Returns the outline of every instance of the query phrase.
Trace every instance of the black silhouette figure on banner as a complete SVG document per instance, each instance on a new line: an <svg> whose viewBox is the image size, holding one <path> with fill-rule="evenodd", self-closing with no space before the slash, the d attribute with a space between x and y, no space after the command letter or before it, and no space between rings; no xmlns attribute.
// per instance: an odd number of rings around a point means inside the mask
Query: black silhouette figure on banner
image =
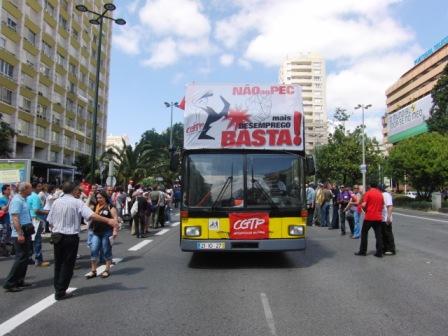
<svg viewBox="0 0 448 336"><path fill-rule="evenodd" d="M215 138L207 134L207 133L211 128L211 124L228 115L229 108L230 106L229 102L225 100L221 95L220 97L224 105L223 109L222 110L219 114L212 108L208 106L206 108L202 108L208 115L207 119L203 128L198 138L198 139L205 140L214 140Z"/></svg>

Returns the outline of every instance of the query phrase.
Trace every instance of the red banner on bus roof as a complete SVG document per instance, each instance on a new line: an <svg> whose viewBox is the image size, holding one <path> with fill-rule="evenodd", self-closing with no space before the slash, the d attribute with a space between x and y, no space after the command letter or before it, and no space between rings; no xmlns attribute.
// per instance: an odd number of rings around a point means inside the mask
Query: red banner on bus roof
<svg viewBox="0 0 448 336"><path fill-rule="evenodd" d="M303 113L301 87L297 85L272 85L268 86L250 85L200 85L192 84L187 87L187 93L185 99L185 114L184 149L244 148L254 149L303 150Z"/></svg>

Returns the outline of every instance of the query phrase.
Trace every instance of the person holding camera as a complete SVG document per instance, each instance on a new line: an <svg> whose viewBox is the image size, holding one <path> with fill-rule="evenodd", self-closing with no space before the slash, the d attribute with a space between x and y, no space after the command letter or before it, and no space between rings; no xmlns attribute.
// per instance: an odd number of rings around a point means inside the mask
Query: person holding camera
<svg viewBox="0 0 448 336"><path fill-rule="evenodd" d="M19 292L25 287L32 286L29 284L24 281L28 266L28 259L32 252L32 243L31 236L35 233L30 213L30 210L26 200L32 191L32 187L30 183L21 182L18 186L18 192L13 198L9 207L9 213L12 224L12 231L11 235L16 252L15 261L7 277L3 287L6 292Z"/></svg>

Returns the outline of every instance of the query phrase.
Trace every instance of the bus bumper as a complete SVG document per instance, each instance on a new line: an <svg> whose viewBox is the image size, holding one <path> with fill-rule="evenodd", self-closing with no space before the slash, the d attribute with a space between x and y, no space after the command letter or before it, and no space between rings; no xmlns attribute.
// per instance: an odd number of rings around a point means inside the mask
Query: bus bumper
<svg viewBox="0 0 448 336"><path fill-rule="evenodd" d="M295 239L280 239L258 240L203 240L181 239L181 250L187 252L218 252L241 251L291 251L304 250L306 247L306 238L297 238Z"/></svg>

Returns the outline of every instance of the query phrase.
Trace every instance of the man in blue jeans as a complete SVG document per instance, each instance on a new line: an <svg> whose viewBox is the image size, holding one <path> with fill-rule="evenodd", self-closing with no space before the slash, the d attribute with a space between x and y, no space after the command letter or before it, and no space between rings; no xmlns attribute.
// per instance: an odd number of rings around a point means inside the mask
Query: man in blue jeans
<svg viewBox="0 0 448 336"><path fill-rule="evenodd" d="M329 183L327 183L324 188L322 192L323 192L323 197L324 201L321 207L321 227L328 227L330 223L329 222L329 214L330 202L332 201L333 195L330 189L330 187Z"/></svg>
<svg viewBox="0 0 448 336"><path fill-rule="evenodd" d="M35 257L35 265L38 267L49 267L49 262L43 260L42 249L42 234L44 230L44 225L45 217L48 213L48 211L43 210L43 205L41 200L38 194L42 191L42 183L32 183L33 192L28 196L27 201L31 215L33 224L36 232L34 238L33 245Z"/></svg>

